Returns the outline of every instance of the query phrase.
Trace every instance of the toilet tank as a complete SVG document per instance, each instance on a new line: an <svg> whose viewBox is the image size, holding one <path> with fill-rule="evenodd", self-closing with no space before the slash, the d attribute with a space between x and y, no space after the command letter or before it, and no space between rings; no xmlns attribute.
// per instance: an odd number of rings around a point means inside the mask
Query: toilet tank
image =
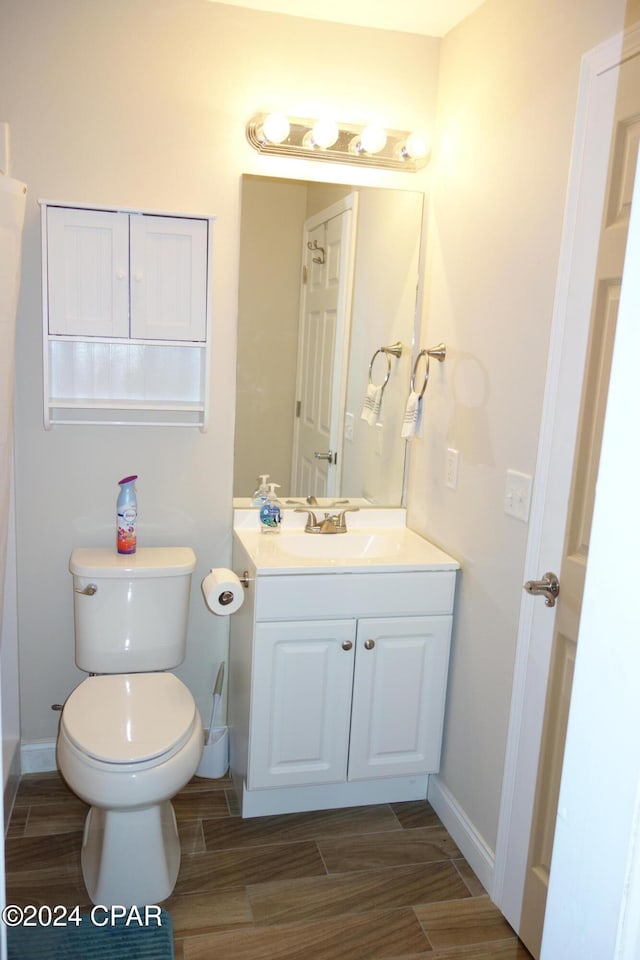
<svg viewBox="0 0 640 960"><path fill-rule="evenodd" d="M110 548L77 548L72 551L69 568L73 576L75 641L75 661L82 671L97 673L114 673L143 672L170 669L181 663L185 656L191 575L195 567L195 554L190 547L148 547L138 549L134 555L120 555Z"/></svg>

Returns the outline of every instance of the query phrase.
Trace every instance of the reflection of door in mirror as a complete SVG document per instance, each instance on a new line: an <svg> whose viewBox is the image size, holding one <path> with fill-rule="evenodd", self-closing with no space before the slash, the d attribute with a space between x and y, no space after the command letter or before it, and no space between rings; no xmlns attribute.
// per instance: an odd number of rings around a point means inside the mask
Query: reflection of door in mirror
<svg viewBox="0 0 640 960"><path fill-rule="evenodd" d="M300 321L292 465L291 490L319 497L335 497L339 495L342 464L342 440L351 307L351 298L355 244L354 221L357 217L357 194L352 194L306 221L303 238L304 267L302 273Z"/></svg>
<svg viewBox="0 0 640 960"><path fill-rule="evenodd" d="M322 363L316 346L307 355L315 372L321 371L326 404L330 395L335 405L333 416L326 414L331 443L313 445L312 452L338 453L338 467L329 497L365 498L375 504L397 506L402 502L407 443L400 436L411 371L411 352L414 345L423 195L406 191L247 176L243 176L238 319L234 497L251 497L258 475L269 472L272 481L281 484L280 498L304 498L313 492L313 478L303 475L301 489L291 485L297 399L304 414L304 394L312 388L306 376L297 391L297 363L299 355L299 323L302 307L301 280L307 252L305 223L324 223L322 212L340 203L348 207L348 196L357 193L357 210L352 211L352 234L355 240L351 305L343 307L350 316L350 333L337 334L332 359L338 358L341 369L328 370L325 343ZM391 374L377 423L372 426L361 419L371 358L377 349L400 340L404 347L401 358L391 360ZM378 357L373 374L376 383L384 376L387 359Z"/></svg>

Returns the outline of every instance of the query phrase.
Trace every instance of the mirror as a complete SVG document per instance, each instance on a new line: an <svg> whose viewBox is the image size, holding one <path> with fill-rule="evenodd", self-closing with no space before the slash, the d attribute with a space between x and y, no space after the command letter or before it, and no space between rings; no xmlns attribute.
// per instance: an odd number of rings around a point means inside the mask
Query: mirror
<svg viewBox="0 0 640 960"><path fill-rule="evenodd" d="M402 503L408 444L400 435L410 382L415 336L423 193L244 175L242 185L242 206L238 322L234 498L252 497L259 474L267 473L281 486L277 493L282 502L312 496L365 501L373 505L398 506ZM372 404L382 385L379 411L364 407L368 392ZM398 345L393 352L381 348Z"/></svg>

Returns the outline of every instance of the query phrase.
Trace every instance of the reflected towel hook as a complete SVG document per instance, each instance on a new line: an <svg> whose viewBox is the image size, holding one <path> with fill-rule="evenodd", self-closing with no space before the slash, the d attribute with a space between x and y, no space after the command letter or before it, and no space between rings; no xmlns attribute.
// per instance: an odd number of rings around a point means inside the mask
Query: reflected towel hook
<svg viewBox="0 0 640 960"><path fill-rule="evenodd" d="M318 264L325 265L325 249L319 246L317 240L312 241L307 241L307 248L311 251L318 251L321 255L312 258L313 262Z"/></svg>
<svg viewBox="0 0 640 960"><path fill-rule="evenodd" d="M440 362L444 361L446 357L446 346L443 342L434 347L421 350L416 357L413 368L410 381L410 391L415 393L415 382L418 365L421 358L426 356L426 365L424 379L421 389L418 395L419 401L423 398L428 382L430 369L429 366L429 358L433 357Z"/></svg>
<svg viewBox="0 0 640 960"><path fill-rule="evenodd" d="M390 355L399 358L402 354L403 347L401 342L399 341L390 346L384 346L377 349L373 355L369 367L369 384L373 386L372 373L373 367L376 357L383 352L387 361L387 372L384 381L380 386L383 390L390 378L391 372L391 362Z"/></svg>

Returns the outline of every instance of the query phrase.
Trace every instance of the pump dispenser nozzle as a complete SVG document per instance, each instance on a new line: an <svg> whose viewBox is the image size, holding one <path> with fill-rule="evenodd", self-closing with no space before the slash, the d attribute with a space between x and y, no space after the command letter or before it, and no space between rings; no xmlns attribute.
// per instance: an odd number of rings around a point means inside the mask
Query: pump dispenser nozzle
<svg viewBox="0 0 640 960"><path fill-rule="evenodd" d="M260 507L265 501L269 491L268 486L269 474L259 475L260 482L256 490L252 496L252 505Z"/></svg>

